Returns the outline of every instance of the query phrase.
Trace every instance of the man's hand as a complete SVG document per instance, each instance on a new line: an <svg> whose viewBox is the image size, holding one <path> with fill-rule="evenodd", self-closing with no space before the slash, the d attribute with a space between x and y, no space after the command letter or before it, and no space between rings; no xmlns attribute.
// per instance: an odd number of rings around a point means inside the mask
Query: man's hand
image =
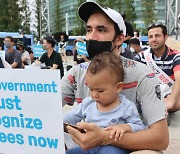
<svg viewBox="0 0 180 154"><path fill-rule="evenodd" d="M76 125L77 126L80 128L85 130L87 132L84 134L80 132L76 129L73 128L69 126L67 126L68 131L72 138L82 149L86 150L96 147L100 145L103 145L107 143L104 143L104 139L106 135L105 134L106 132L102 129L96 125L91 123L81 122Z"/></svg>
<svg viewBox="0 0 180 154"><path fill-rule="evenodd" d="M121 140L125 132L132 132L132 130L129 124L117 124L117 125L106 127L108 128L105 128L106 131L110 131L110 138L113 138L114 136L114 141Z"/></svg>
<svg viewBox="0 0 180 154"><path fill-rule="evenodd" d="M175 104L174 100L169 96L171 95L167 95L165 99L164 97L165 106L166 104L166 109L168 110L172 108L173 108L174 104Z"/></svg>

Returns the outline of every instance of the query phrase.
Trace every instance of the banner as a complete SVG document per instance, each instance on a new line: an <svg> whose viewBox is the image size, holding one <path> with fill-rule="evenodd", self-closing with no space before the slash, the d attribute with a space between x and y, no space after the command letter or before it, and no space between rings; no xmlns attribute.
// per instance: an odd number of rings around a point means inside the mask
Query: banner
<svg viewBox="0 0 180 154"><path fill-rule="evenodd" d="M0 135L0 153L9 154L65 154L64 143L64 138L62 109L60 81L59 78L59 70L23 69L0 69Z"/></svg>
<svg viewBox="0 0 180 154"><path fill-rule="evenodd" d="M42 54L46 52L46 51L42 49L42 45L40 44L34 44L36 45L32 45L32 49L34 54L34 57L39 57L39 59L42 55Z"/></svg>

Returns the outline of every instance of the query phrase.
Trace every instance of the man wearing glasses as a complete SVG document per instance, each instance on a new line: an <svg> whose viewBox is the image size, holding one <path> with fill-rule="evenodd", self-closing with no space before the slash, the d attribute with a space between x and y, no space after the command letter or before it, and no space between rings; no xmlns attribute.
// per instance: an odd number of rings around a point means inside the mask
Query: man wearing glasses
<svg viewBox="0 0 180 154"><path fill-rule="evenodd" d="M148 27L148 41L151 48L148 49L142 53L138 54L135 58L136 60L146 64L151 67L158 76L162 93L162 96L166 105L168 111L170 112L174 112L180 110L180 52L179 52L168 47L167 47L165 43L168 37L167 30L167 28L161 23L157 23L159 24L152 24L152 25Z"/></svg>

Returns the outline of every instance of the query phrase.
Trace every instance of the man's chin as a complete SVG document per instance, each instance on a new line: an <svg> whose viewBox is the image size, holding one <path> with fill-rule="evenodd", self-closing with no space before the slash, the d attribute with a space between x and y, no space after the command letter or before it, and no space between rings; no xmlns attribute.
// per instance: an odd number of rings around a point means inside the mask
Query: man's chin
<svg viewBox="0 0 180 154"><path fill-rule="evenodd" d="M154 46L150 48L152 48L152 50L159 50L161 48L158 46Z"/></svg>

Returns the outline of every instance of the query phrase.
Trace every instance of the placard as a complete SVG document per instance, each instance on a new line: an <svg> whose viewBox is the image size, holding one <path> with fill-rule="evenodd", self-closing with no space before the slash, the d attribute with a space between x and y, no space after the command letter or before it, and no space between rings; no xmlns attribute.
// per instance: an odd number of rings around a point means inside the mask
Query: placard
<svg viewBox="0 0 180 154"><path fill-rule="evenodd" d="M88 53L86 49L86 44L81 42L78 42L77 45L77 53L80 55L86 55L84 56L88 57Z"/></svg>
<svg viewBox="0 0 180 154"><path fill-rule="evenodd" d="M59 70L23 69L0 69L0 135L0 153L9 154L65 154L64 143L64 134L62 122L63 120L61 94L61 83L59 79Z"/></svg>
<svg viewBox="0 0 180 154"><path fill-rule="evenodd" d="M39 57L43 56L41 55L47 51L42 49L42 45L40 44L34 44L33 46L32 44L32 49L34 54L34 58L35 57L41 58Z"/></svg>

